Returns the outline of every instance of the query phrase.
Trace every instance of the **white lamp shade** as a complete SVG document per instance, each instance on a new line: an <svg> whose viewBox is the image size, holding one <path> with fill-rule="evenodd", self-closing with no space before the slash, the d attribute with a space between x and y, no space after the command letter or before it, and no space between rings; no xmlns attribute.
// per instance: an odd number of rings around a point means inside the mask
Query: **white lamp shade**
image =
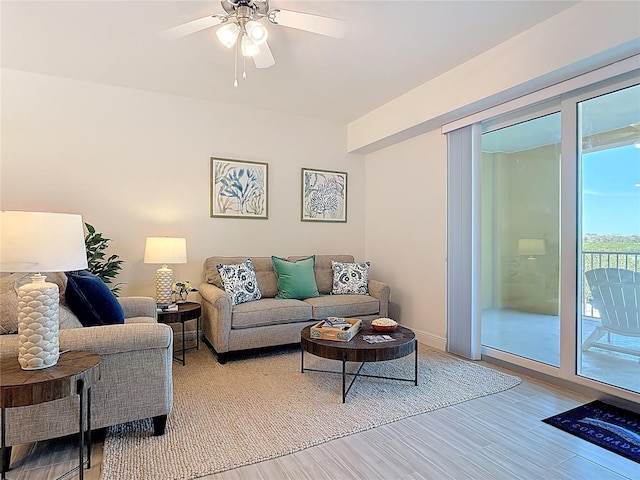
<svg viewBox="0 0 640 480"><path fill-rule="evenodd" d="M144 263L155 264L182 264L187 262L186 239L173 237L147 237L144 258Z"/></svg>
<svg viewBox="0 0 640 480"><path fill-rule="evenodd" d="M247 36L243 34L241 45L242 55L246 57L251 57L259 54L260 50L259 46L255 43Z"/></svg>
<svg viewBox="0 0 640 480"><path fill-rule="evenodd" d="M225 47L230 48L235 44L238 35L240 31L239 25L235 23L231 23L221 27L216 31L216 35L218 39Z"/></svg>
<svg viewBox="0 0 640 480"><path fill-rule="evenodd" d="M518 254L523 256L546 255L545 239L520 239L518 242Z"/></svg>
<svg viewBox="0 0 640 480"><path fill-rule="evenodd" d="M84 238L84 228L81 215L75 214L13 211L3 211L0 215L0 272L58 272L80 270L88 268Z"/></svg>
<svg viewBox="0 0 640 480"><path fill-rule="evenodd" d="M262 24L252 20L246 23L245 28L248 36L254 43L258 45L262 44L266 42L268 36L268 32L266 28Z"/></svg>

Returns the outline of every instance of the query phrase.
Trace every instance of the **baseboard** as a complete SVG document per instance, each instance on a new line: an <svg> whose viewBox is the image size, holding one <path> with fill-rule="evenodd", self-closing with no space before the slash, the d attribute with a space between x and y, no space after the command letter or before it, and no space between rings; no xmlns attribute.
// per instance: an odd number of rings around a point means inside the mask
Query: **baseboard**
<svg viewBox="0 0 640 480"><path fill-rule="evenodd" d="M446 351L446 339L420 330L412 329L413 333L414 332L419 343L423 344L440 351Z"/></svg>

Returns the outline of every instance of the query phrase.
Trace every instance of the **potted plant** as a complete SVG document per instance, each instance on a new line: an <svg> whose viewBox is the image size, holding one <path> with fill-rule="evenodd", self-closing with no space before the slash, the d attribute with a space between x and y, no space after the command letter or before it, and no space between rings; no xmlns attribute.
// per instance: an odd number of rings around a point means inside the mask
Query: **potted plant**
<svg viewBox="0 0 640 480"><path fill-rule="evenodd" d="M85 244L87 255L88 271L101 278L105 284L111 284L122 268L123 261L119 259L119 256L114 254L105 259L105 252L111 239L103 237L102 233L98 233L92 225L85 223L88 232L85 236ZM119 292L121 283L117 283L109 289L117 296Z"/></svg>

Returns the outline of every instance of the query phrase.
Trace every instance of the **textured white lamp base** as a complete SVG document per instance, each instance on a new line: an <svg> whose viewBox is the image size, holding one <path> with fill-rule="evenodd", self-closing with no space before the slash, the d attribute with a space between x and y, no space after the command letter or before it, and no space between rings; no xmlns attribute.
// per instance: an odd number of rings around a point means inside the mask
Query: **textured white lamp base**
<svg viewBox="0 0 640 480"><path fill-rule="evenodd" d="M168 304L172 303L172 295L173 273L172 269L168 268L167 265L164 265L156 271L156 302L159 304Z"/></svg>
<svg viewBox="0 0 640 480"><path fill-rule="evenodd" d="M59 357L59 293L57 284L45 282L45 276L38 274L32 276L32 283L25 284L18 289L18 361L23 370L34 370L47 368L56 364Z"/></svg>

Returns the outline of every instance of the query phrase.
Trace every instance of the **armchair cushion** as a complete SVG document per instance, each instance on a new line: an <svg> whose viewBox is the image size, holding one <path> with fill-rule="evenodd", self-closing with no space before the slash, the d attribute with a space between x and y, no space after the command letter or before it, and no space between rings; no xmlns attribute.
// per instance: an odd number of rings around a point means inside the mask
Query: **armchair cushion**
<svg viewBox="0 0 640 480"><path fill-rule="evenodd" d="M76 272L66 272L67 280L65 299L67 304L84 326L93 326L124 323L124 312L116 297L99 277L87 271L80 271Z"/></svg>
<svg viewBox="0 0 640 480"><path fill-rule="evenodd" d="M18 278L19 278L17 274L12 274L0 278L0 334L13 334L18 332L18 312L17 289L15 284Z"/></svg>

